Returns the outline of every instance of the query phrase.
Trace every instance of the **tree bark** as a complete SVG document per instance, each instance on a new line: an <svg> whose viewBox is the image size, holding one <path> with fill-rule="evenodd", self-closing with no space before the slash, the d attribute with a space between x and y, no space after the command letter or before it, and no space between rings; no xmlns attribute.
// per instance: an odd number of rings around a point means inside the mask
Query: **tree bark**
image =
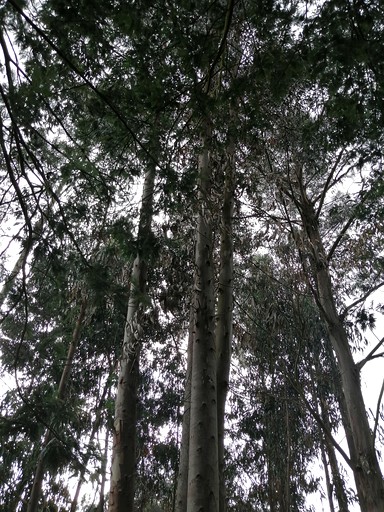
<svg viewBox="0 0 384 512"><path fill-rule="evenodd" d="M339 512L348 512L348 499L344 488L342 476L341 476L334 447L327 436L323 436L322 444L328 456L329 465L330 467L333 479L333 485L335 493L339 508L338 507ZM320 398L321 410L322 416L322 420L330 432L331 428L328 412L324 400Z"/></svg>
<svg viewBox="0 0 384 512"><path fill-rule="evenodd" d="M225 480L224 475L224 463L225 407L229 383L232 340L233 316L233 220L234 198L234 144L232 139L229 144L226 157L225 180L223 203L221 215L220 267L219 280L217 289L218 299L217 303L216 326L217 372L217 406L218 440L219 482L219 512L226 512Z"/></svg>
<svg viewBox="0 0 384 512"><path fill-rule="evenodd" d="M329 470L328 463L326 456L325 442L321 431L319 428L319 432L321 437L320 442L321 458L323 463L326 482L327 493L330 512L335 512L335 509L333 501L333 487L331 482Z"/></svg>
<svg viewBox="0 0 384 512"><path fill-rule="evenodd" d="M195 263L194 306L195 322L193 340L193 352L191 382L191 406L189 452L187 512L217 512L219 505L218 439L217 414L217 361L215 343L215 309L213 243L213 225L211 197L212 175L209 151L210 147L211 131L208 120L206 123L206 132L204 138L204 147L199 159L199 209L197 223Z"/></svg>
<svg viewBox="0 0 384 512"><path fill-rule="evenodd" d="M142 325L142 310L140 306L142 299L146 292L147 272L147 266L145 248L151 234L151 226L153 213L153 196L155 177L155 169L153 165L146 173L143 189L138 236L138 252L133 265L122 353L119 363L119 372L117 393L115 403L115 413L109 506L109 512L130 512L134 510L137 446L137 408L139 377L139 362L141 349Z"/></svg>
<svg viewBox="0 0 384 512"><path fill-rule="evenodd" d="M108 449L109 441L108 443L109 432L106 428L105 437L104 451L103 455L101 469L100 495L98 504L96 512L104 512L105 496L105 489L107 478L107 465Z"/></svg>
<svg viewBox="0 0 384 512"><path fill-rule="evenodd" d="M316 299L333 348L336 354L346 409L356 454L356 458L353 460L355 480L362 512L382 512L384 508L384 486L381 472L373 443L372 434L369 425L361 389L359 372L356 366L349 346L348 337L341 320L337 312L326 255L322 242L314 208L303 190L301 197L301 206L300 211L305 232L311 250L313 261L312 272L316 285Z"/></svg>
<svg viewBox="0 0 384 512"><path fill-rule="evenodd" d="M191 378L193 354L193 338L195 321L193 307L191 307L187 356L187 369L185 382L184 401L184 406L182 426L182 433L178 471L177 485L175 503L175 512L185 512L187 509L188 483L189 448L190 424L191 392Z"/></svg>

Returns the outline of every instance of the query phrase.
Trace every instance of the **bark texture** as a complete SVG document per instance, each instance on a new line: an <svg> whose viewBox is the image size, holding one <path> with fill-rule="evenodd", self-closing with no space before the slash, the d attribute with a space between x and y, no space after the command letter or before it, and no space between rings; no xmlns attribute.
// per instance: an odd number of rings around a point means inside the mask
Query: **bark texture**
<svg viewBox="0 0 384 512"><path fill-rule="evenodd" d="M187 508L188 484L189 447L190 423L191 393L191 377L193 356L194 326L195 322L194 313L194 308L191 308L187 357L187 370L185 382L183 419L182 424L182 433L179 462L176 494L175 501L175 512L185 512Z"/></svg>
<svg viewBox="0 0 384 512"><path fill-rule="evenodd" d="M225 180L223 203L221 214L220 270L217 290L218 298L217 302L216 329L217 371L217 405L218 439L219 483L219 512L226 512L226 503L224 469L224 463L225 407L229 383L233 322L233 220L234 198L234 144L231 140L228 146L226 158L226 166L224 170Z"/></svg>
<svg viewBox="0 0 384 512"><path fill-rule="evenodd" d="M209 149L210 143L210 128L207 124L204 140L204 147L199 159L199 209L197 223L195 263L194 306L195 323L193 337L193 354L191 380L191 404L189 450L188 487L187 512L218 511L219 497L217 407L217 390L216 369L217 363L215 343L215 293L213 251L213 225L211 197L212 177Z"/></svg>
<svg viewBox="0 0 384 512"><path fill-rule="evenodd" d="M138 252L133 265L124 337L122 354L119 364L119 372L117 393L115 401L115 413L109 507L109 512L130 512L134 510L135 485L137 458L137 408L139 377L139 365L143 330L141 301L146 292L147 274L147 265L145 250L151 234L151 229L153 205L153 193L155 178L155 170L152 166L146 173L143 189L138 236Z"/></svg>

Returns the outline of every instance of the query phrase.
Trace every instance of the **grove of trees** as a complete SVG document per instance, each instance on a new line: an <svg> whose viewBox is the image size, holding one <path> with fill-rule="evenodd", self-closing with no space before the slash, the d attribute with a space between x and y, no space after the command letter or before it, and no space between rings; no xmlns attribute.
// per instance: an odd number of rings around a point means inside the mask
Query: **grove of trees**
<svg viewBox="0 0 384 512"><path fill-rule="evenodd" d="M384 311L379 292L384 284L384 6L382 0L104 0L3 0L0 5L0 237L0 408L0 512L251 512L312 512L309 495L321 493L331 511L384 512L384 483L380 461L383 439L382 376L378 375L376 410L366 405L360 373L383 354L384 339L376 327Z"/></svg>

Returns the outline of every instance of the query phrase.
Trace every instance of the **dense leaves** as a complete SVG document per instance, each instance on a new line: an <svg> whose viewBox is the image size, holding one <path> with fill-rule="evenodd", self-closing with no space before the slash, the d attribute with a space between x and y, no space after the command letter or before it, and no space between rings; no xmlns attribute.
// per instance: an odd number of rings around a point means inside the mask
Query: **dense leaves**
<svg viewBox="0 0 384 512"><path fill-rule="evenodd" d="M324 314L317 276L322 263L328 270L338 314L359 369L382 352L367 336L379 325L382 309L373 294L383 283L383 13L380 2L340 1L290 3L283 1L180 2L47 0L37 3L8 1L1 7L0 148L3 164L0 174L1 264L1 379L7 384L1 395L0 444L0 510L25 511L27 507L39 457L46 461L41 510L106 510L117 367L125 331L133 263L138 253L147 259L146 292L137 297L141 321L138 331L142 345L139 392L136 507L142 511L174 511L180 449L187 342L195 267L195 217L199 207L199 170L204 122L209 119L210 196L207 200L213 228L215 279L219 271L219 250L225 171L230 157L234 164L234 322L233 351L226 426L226 481L228 510L310 511L307 497L321 489L321 476L312 470L320 457L336 485L327 498L341 507L346 495L341 466L347 463L332 435L347 427L340 376ZM147 169L155 169L154 217L148 237L138 237L141 193ZM325 255L318 255L309 236L308 217L313 214ZM372 427L381 435L380 403ZM235 148L230 156L229 139Z"/></svg>

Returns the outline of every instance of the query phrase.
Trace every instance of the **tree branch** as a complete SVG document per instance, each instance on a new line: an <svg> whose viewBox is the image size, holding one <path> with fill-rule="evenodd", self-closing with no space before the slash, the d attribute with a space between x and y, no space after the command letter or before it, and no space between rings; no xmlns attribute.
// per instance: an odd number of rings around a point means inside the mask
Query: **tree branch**
<svg viewBox="0 0 384 512"><path fill-rule="evenodd" d="M373 354L383 345L384 341L384 336L375 346L365 358L356 364L356 368L360 371L366 363L373 359L381 356L383 354L378 355L377 353L375 356Z"/></svg>
<svg viewBox="0 0 384 512"><path fill-rule="evenodd" d="M341 318L344 319L347 313L362 302L364 302L372 293L376 291L383 286L384 286L384 281L381 281L376 285L369 290L363 295L348 306L347 306L341 314Z"/></svg>

